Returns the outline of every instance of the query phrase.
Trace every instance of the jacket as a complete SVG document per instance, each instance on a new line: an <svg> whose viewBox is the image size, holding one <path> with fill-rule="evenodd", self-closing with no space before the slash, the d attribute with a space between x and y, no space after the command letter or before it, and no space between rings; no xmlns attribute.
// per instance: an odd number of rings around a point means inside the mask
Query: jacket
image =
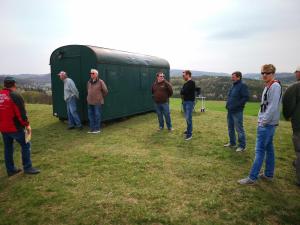
<svg viewBox="0 0 300 225"><path fill-rule="evenodd" d="M195 101L195 95L196 85L194 81L192 80L187 80L189 81L185 82L180 92L180 94L183 100L186 101Z"/></svg>
<svg viewBox="0 0 300 225"><path fill-rule="evenodd" d="M300 82L297 82L289 87L286 91L283 97L282 103L283 107L282 109L284 118L286 119L291 119L292 129L293 127L293 132L300 132Z"/></svg>
<svg viewBox="0 0 300 225"><path fill-rule="evenodd" d="M245 84L240 80L239 80L235 82L234 82L231 88L228 93L228 96L226 104L226 109L231 112L238 112L243 111L244 108L246 103L249 99L249 95L248 86Z"/></svg>
<svg viewBox="0 0 300 225"><path fill-rule="evenodd" d="M273 81L271 84L265 87L262 95L261 102L261 108L258 115L258 125L260 126L271 125L275 125L275 126L279 124L280 115L280 111L281 99L282 89L280 83L277 81Z"/></svg>
<svg viewBox="0 0 300 225"><path fill-rule="evenodd" d="M88 81L87 86L87 90L88 94L87 97L87 101L89 105L100 105L104 104L104 97L108 94L108 90L103 80L102 80L98 78L98 79L94 81L91 79Z"/></svg>
<svg viewBox="0 0 300 225"><path fill-rule="evenodd" d="M0 132L7 133L20 131L30 124L28 120L24 102L23 98L16 92L6 88L4 88L4 89L0 91Z"/></svg>
<svg viewBox="0 0 300 225"><path fill-rule="evenodd" d="M168 102L170 96L171 97L173 93L173 90L171 84L167 81L165 80L161 82L157 82L156 80L152 86L152 92L154 100L157 103L164 103Z"/></svg>

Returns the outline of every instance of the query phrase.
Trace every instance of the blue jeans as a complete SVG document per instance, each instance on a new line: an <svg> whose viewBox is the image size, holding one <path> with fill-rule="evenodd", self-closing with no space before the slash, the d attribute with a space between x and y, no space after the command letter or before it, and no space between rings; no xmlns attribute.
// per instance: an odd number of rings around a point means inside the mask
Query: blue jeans
<svg viewBox="0 0 300 225"><path fill-rule="evenodd" d="M273 137L275 133L276 126L272 125L267 125L263 127L259 126L258 125L257 131L256 148L255 157L249 177L253 180L257 180L257 178L261 169L264 159L265 157L265 170L264 172L267 177L273 177L274 175L275 162L275 158L273 142Z"/></svg>
<svg viewBox="0 0 300 225"><path fill-rule="evenodd" d="M192 135L192 131L193 127L192 126L192 114L194 107L195 102L193 101L184 101L183 104L183 108L184 112L187 125L187 136L191 136Z"/></svg>
<svg viewBox="0 0 300 225"><path fill-rule="evenodd" d="M164 119L165 117L167 128L170 129L172 128L171 120L170 116L169 103L155 103L155 107L158 118L159 126L160 128L164 128Z"/></svg>
<svg viewBox="0 0 300 225"><path fill-rule="evenodd" d="M101 105L88 105L88 115L90 127L91 132L92 131L96 131L100 130L101 118Z"/></svg>
<svg viewBox="0 0 300 225"><path fill-rule="evenodd" d="M30 144L25 142L25 134L24 130L19 130L21 131L10 133L2 133L3 140L4 144L4 154L6 169L9 174L9 172L13 172L17 169L16 168L14 164L13 155L14 151L13 142L15 139L21 146L22 162L24 171L25 170L29 169L33 166L32 165L30 154L31 151Z"/></svg>
<svg viewBox="0 0 300 225"><path fill-rule="evenodd" d="M238 136L239 147L244 148L246 147L246 141L245 132L243 126L243 111L237 112L232 112L228 111L227 117L228 131L229 136L231 145L236 145L236 136L235 131L237 132Z"/></svg>
<svg viewBox="0 0 300 225"><path fill-rule="evenodd" d="M81 121L77 112L76 100L76 96L71 96L73 97L68 98L66 102L67 106L67 111L69 127L81 127Z"/></svg>

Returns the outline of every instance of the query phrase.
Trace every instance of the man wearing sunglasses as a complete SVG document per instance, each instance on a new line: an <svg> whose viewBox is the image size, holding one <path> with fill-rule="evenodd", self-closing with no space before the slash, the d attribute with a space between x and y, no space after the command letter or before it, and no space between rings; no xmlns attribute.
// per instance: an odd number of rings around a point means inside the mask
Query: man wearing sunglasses
<svg viewBox="0 0 300 225"><path fill-rule="evenodd" d="M163 72L158 72L156 75L156 80L152 86L152 90L153 98L155 103L155 107L158 119L159 125L159 131L163 129L164 127L164 119L165 117L166 124L169 131L173 130L170 116L169 103L169 98L172 96L173 92L172 86L169 82L165 80L165 76Z"/></svg>
<svg viewBox="0 0 300 225"><path fill-rule="evenodd" d="M296 155L296 159L293 163L293 164L296 169L297 180L296 181L296 185L300 187L300 66L296 68L295 74L297 82L289 87L286 91L283 97L283 107L282 111L285 118L287 120L291 119L292 128L293 132L293 142Z"/></svg>
<svg viewBox="0 0 300 225"><path fill-rule="evenodd" d="M274 175L275 163L275 156L273 143L273 139L275 132L276 126L278 126L280 117L280 109L282 90L281 86L279 81L275 80L275 76L276 68L271 64L267 64L262 66L261 72L262 78L265 83L265 87L262 94L261 104L261 108L258 115L258 120L257 135L256 144L255 159L252 166L249 176L245 178L238 181L239 184L246 185L250 185L255 184L258 178L269 181L272 181ZM261 174L260 171L265 159L265 169Z"/></svg>

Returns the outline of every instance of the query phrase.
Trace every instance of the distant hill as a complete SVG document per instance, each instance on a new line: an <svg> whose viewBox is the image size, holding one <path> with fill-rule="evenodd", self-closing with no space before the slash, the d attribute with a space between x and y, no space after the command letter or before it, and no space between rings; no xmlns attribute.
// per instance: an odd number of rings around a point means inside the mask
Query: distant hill
<svg viewBox="0 0 300 225"><path fill-rule="evenodd" d="M227 73L217 72L213 72L201 71L191 70L193 76L229 76L231 75ZM181 77L184 70L176 69L170 69L170 76L173 77Z"/></svg>
<svg viewBox="0 0 300 225"><path fill-rule="evenodd" d="M0 84L3 84L4 78L7 76L13 76L16 80L19 86L26 89L33 89L31 90L39 89L47 91L51 90L51 78L50 74L21 74L13 75L7 74L4 74L0 75Z"/></svg>
<svg viewBox="0 0 300 225"><path fill-rule="evenodd" d="M232 84L231 78L223 76L220 77L202 76L192 78L196 81L196 86L201 88L201 94L209 100L226 100L228 92ZM262 80L258 80L250 79L243 78L243 82L244 82L248 85L250 96L250 101L260 101L263 88L264 88L264 84ZM182 78L176 77L171 77L171 82L173 86L174 90L174 97L180 97L180 90L184 82ZM283 84L283 88L286 89L287 85Z"/></svg>
<svg viewBox="0 0 300 225"><path fill-rule="evenodd" d="M231 80L231 75L226 73L211 72L201 71L192 71L193 77L196 82L197 86L201 87L203 95L209 99L218 100L225 100L227 96L227 93L232 83ZM13 75L16 79L20 87L26 90L41 90L47 93L51 94L51 78L50 74L21 74L17 75ZM243 75L243 80L249 87L251 97L251 101L259 101L263 87L263 82L261 79L261 74L257 73L249 73ZM174 87L174 95L179 98L179 93L183 83L182 76L182 70L176 69L170 69L171 81ZM293 73L278 73L276 76L282 83L285 88L292 83L295 82L295 77ZM5 76L9 75L0 75L0 84L2 84Z"/></svg>
<svg viewBox="0 0 300 225"><path fill-rule="evenodd" d="M191 70L193 77L205 76L216 77L229 77L232 75L231 74L219 72L213 72L201 71ZM295 82L295 75L292 73L277 73L276 76L276 78L282 82L284 84L290 84L294 82ZM260 80L261 78L261 74L259 73L245 73L247 74L243 74L243 78L255 80ZM181 77L182 73L183 70L175 69L171 69L170 72L170 76L173 77Z"/></svg>

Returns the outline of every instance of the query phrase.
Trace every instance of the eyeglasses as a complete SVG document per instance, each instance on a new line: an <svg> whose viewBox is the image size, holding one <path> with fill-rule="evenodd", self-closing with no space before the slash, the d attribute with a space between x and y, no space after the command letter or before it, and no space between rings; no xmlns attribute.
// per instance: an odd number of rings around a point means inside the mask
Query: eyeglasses
<svg viewBox="0 0 300 225"><path fill-rule="evenodd" d="M261 72L261 75L269 75L273 73L274 72Z"/></svg>

